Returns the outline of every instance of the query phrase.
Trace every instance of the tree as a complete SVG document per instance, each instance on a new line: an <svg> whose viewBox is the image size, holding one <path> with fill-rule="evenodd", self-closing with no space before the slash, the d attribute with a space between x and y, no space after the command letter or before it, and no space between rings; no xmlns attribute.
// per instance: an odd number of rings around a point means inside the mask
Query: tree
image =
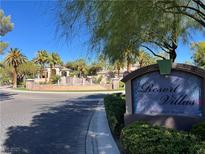
<svg viewBox="0 0 205 154"><path fill-rule="evenodd" d="M193 57L195 64L200 67L205 69L205 42L198 42L200 43L196 43L192 44L192 49L195 51Z"/></svg>
<svg viewBox="0 0 205 154"><path fill-rule="evenodd" d="M155 5L161 9L166 13L173 14L180 14L188 17L196 21L197 22L205 28L205 4L204 0L157 0L155 3Z"/></svg>
<svg viewBox="0 0 205 154"><path fill-rule="evenodd" d="M97 75L97 72L102 71L104 69L106 69L106 65L105 58L103 55L99 55L97 59L98 60L92 63L92 64L88 66L88 75Z"/></svg>
<svg viewBox="0 0 205 154"><path fill-rule="evenodd" d="M89 67L88 71L88 75L96 75L97 73L98 72L102 70L104 68L98 63L92 63Z"/></svg>
<svg viewBox="0 0 205 154"><path fill-rule="evenodd" d="M8 47L8 43L1 41L0 42L0 54L3 54L3 51Z"/></svg>
<svg viewBox="0 0 205 154"><path fill-rule="evenodd" d="M131 65L136 63L137 61L137 57L139 57L139 53L136 51L131 50L127 49L123 52L124 54L125 59L126 57L127 71L128 72L132 71L131 70Z"/></svg>
<svg viewBox="0 0 205 154"><path fill-rule="evenodd" d="M118 70L117 71L118 79L120 76L120 69L123 68L125 63L123 58L119 59L121 58L118 59L117 58L113 64L114 65L114 69Z"/></svg>
<svg viewBox="0 0 205 154"><path fill-rule="evenodd" d="M15 48L11 48L8 54L5 59L5 63L8 64L8 65L13 67L13 88L16 88L17 86L17 69L19 66L20 65L24 63L26 63L27 59L21 52L19 49Z"/></svg>
<svg viewBox="0 0 205 154"><path fill-rule="evenodd" d="M190 26L189 21L180 14L174 14L176 13L169 14L163 9L157 5L159 1L142 1L144 0L136 1L86 1L78 0L76 1L64 1L61 3L60 19L64 34L68 35L78 23L75 21L79 21L79 25L83 23L80 22L86 22L92 33L91 40L92 46L96 47L101 47L105 54L112 58L112 56L115 58L122 54L126 51L126 49L139 51L139 48L142 47L151 52L155 56L165 59L165 58L155 53L157 52L152 50L155 45L157 48L162 50L170 55L169 59L173 61L177 58L176 49L178 45L177 42L179 36L186 36L187 32L187 27Z"/></svg>
<svg viewBox="0 0 205 154"><path fill-rule="evenodd" d="M36 58L33 59L34 63L41 65L40 66L40 77L41 79L43 75L43 71L45 67L45 66L48 62L48 52L45 50L41 50L37 52L37 54Z"/></svg>
<svg viewBox="0 0 205 154"><path fill-rule="evenodd" d="M52 76L53 78L54 72L53 74L53 69L55 69L55 66L58 64L62 64L62 62L61 58L56 52L52 52L52 53L48 55L48 63L50 66L51 71L51 75L49 81L51 81Z"/></svg>
<svg viewBox="0 0 205 154"><path fill-rule="evenodd" d="M66 67L69 69L73 70L73 72L76 68L75 65L75 61L70 61L66 63Z"/></svg>
<svg viewBox="0 0 205 154"><path fill-rule="evenodd" d="M79 77L86 76L88 72L88 67L84 59L80 59L76 61L76 70L77 70L79 74L78 75Z"/></svg>
<svg viewBox="0 0 205 154"><path fill-rule="evenodd" d="M79 77L86 76L88 73L88 67L84 59L77 59L77 60L70 62L69 61L66 65L66 67L72 69L76 75L77 74Z"/></svg>
<svg viewBox="0 0 205 154"><path fill-rule="evenodd" d="M32 61L28 61L27 63L20 64L18 68L18 75L17 73L18 79L30 78L34 78L37 74L39 70L38 66L33 62Z"/></svg>
<svg viewBox="0 0 205 154"><path fill-rule="evenodd" d="M52 53L48 55L48 62L51 68L56 68L54 67L58 64L62 64L62 62L61 57L57 54L59 53L53 52Z"/></svg>
<svg viewBox="0 0 205 154"><path fill-rule="evenodd" d="M14 25L10 20L11 20L11 16L6 16L5 17L4 12L1 8L0 11L0 35L1 37L5 35L5 34L9 32L13 29ZM0 54L2 54L4 50L8 47L8 43L1 41L0 42Z"/></svg>
<svg viewBox="0 0 205 154"><path fill-rule="evenodd" d="M140 68L145 66L150 65L155 63L155 59L147 53L146 52L141 50L142 51L139 51L137 58L137 60L139 64L139 66Z"/></svg>
<svg viewBox="0 0 205 154"><path fill-rule="evenodd" d="M12 80L13 74L13 70L11 66L6 65L3 63L1 63L0 72L0 84L2 85L6 84L10 84Z"/></svg>

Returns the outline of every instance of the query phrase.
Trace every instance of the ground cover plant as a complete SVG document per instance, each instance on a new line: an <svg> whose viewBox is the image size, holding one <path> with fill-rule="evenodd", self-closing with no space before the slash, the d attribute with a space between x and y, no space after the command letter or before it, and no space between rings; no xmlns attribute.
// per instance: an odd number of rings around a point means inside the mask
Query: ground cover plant
<svg viewBox="0 0 205 154"><path fill-rule="evenodd" d="M193 126L192 130L191 128L191 133L192 133L199 137L200 138L205 141L205 122L200 122L202 123L199 123Z"/></svg>
<svg viewBox="0 0 205 154"><path fill-rule="evenodd" d="M123 128L121 134L120 140L126 152L126 153L133 154L159 154L157 153L164 154L205 154L205 142L202 140L197 136L189 132L184 132L166 128L158 126L153 126L147 123L143 122L135 122L127 127Z"/></svg>

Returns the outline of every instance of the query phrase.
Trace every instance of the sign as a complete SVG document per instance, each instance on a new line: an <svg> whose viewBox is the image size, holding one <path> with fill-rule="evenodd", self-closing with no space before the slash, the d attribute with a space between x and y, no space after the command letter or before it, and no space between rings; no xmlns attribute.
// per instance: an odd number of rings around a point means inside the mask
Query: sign
<svg viewBox="0 0 205 154"><path fill-rule="evenodd" d="M159 74L159 72L151 72L144 75L136 78L132 80L132 91L133 109L134 113L153 115L166 114L173 115L198 116L202 116L202 91L203 79L198 76L189 73L178 71L171 71L173 72L169 75L164 76Z"/></svg>

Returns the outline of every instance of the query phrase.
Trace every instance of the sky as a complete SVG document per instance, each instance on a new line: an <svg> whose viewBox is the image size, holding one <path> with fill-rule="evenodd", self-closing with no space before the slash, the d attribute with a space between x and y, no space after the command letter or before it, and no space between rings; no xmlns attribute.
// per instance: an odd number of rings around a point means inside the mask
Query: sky
<svg viewBox="0 0 205 154"><path fill-rule="evenodd" d="M3 37L0 39L9 43L9 47L15 48L19 48L25 56L26 55L29 59L34 58L38 50L44 49L50 52L56 52L60 55L64 62L71 61L80 58L84 58L88 62L94 61L97 52L89 50L89 45L88 41L89 37L89 34L86 29L85 25L82 25L82 28L75 37L65 40L64 38L60 38L56 30L56 21L57 17L55 9L57 5L56 1L43 1L38 0L34 1L30 0L0 0L0 6L4 11L5 15L11 15L11 20L14 24L14 29ZM186 61L193 61L191 58L193 53L190 49L190 43L195 42L205 41L205 35L201 34L203 32L191 31L192 36L187 44L183 44L180 40L177 50L178 55L176 61L177 62L182 63ZM0 58L1 61L5 55Z"/></svg>

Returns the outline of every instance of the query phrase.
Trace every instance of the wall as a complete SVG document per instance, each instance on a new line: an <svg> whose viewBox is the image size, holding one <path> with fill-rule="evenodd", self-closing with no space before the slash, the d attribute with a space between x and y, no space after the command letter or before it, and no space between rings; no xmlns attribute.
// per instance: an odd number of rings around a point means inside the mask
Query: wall
<svg viewBox="0 0 205 154"><path fill-rule="evenodd" d="M65 90L75 90L73 91L78 90L110 90L112 89L112 85L108 86L98 85L94 84L88 85L62 85L46 84L39 84L35 83L33 79L27 79L26 82L26 89L32 90L36 90L40 91L47 90L45 91L54 90L58 91Z"/></svg>
<svg viewBox="0 0 205 154"><path fill-rule="evenodd" d="M57 91L66 90L108 90L104 87L99 85L92 85L88 86L90 85L80 86L72 86L56 85L46 85L48 84L43 85L35 84L27 83L26 86L27 89L32 90L40 90L38 91L49 90L47 91L52 90L59 90Z"/></svg>

